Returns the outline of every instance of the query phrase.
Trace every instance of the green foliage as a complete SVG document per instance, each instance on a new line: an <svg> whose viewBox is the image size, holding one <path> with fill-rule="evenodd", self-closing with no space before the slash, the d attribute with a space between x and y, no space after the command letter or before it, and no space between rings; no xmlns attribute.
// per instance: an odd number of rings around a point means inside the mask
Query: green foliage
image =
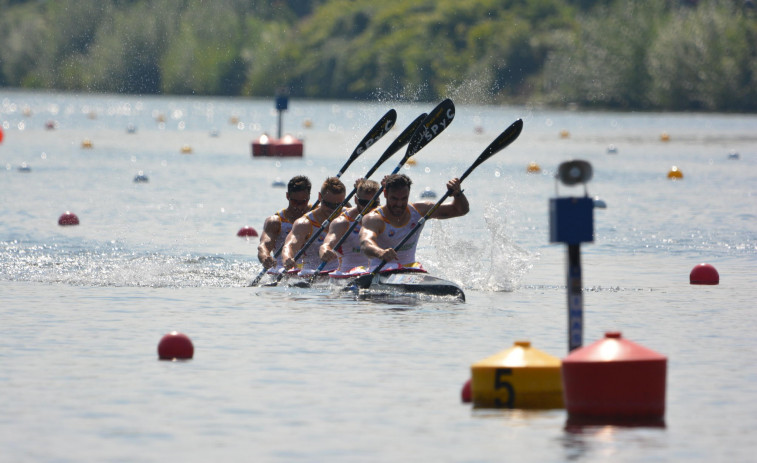
<svg viewBox="0 0 757 463"><path fill-rule="evenodd" d="M463 103L540 102L558 105L571 103L602 108L757 111L757 12L738 0L413 0L83 0L0 0L0 86L111 92L269 96L286 86L293 96L319 98L400 99L428 102L448 95Z"/></svg>

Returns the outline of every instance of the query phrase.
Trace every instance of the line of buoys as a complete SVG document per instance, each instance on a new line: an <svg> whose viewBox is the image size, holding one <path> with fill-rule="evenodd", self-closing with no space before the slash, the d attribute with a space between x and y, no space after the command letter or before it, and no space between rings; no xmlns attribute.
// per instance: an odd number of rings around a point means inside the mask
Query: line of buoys
<svg viewBox="0 0 757 463"><path fill-rule="evenodd" d="M541 172L541 168L538 163L534 162L530 162L527 166L526 170L527 172L532 174L539 173Z"/></svg>
<svg viewBox="0 0 757 463"><path fill-rule="evenodd" d="M700 263L693 268L690 273L690 284L703 285L719 285L719 274L715 267L710 264L704 263Z"/></svg>
<svg viewBox="0 0 757 463"><path fill-rule="evenodd" d="M253 227L249 226L244 226L238 230L237 235L239 237L257 237L258 233Z"/></svg>
<svg viewBox="0 0 757 463"><path fill-rule="evenodd" d="M478 407L494 407L536 409L563 408L563 390L561 378L561 364L558 358L532 347L530 341L516 341L511 348L474 363L471 367L470 391L473 404Z"/></svg>
<svg viewBox="0 0 757 463"><path fill-rule="evenodd" d="M93 148L93 144L91 140L88 138L86 138L82 141L81 146L84 149L89 149Z"/></svg>
<svg viewBox="0 0 757 463"><path fill-rule="evenodd" d="M58 225L62 226L66 226L79 225L79 218L73 213L69 211L65 211L59 218L58 221Z"/></svg>
<svg viewBox="0 0 757 463"><path fill-rule="evenodd" d="M572 418L627 420L662 420L665 412L665 398L667 357L623 338L620 332L606 332L605 338L590 345L573 350L562 362L562 376L565 393L565 407Z"/></svg>
<svg viewBox="0 0 757 463"><path fill-rule="evenodd" d="M683 178L683 174L681 170L676 166L672 166L668 173L667 174L667 178L673 180L682 180Z"/></svg>
<svg viewBox="0 0 757 463"><path fill-rule="evenodd" d="M160 341L157 349L159 360L184 360L193 358L194 351L194 347L189 337L182 333L173 330L172 332L165 334Z"/></svg>

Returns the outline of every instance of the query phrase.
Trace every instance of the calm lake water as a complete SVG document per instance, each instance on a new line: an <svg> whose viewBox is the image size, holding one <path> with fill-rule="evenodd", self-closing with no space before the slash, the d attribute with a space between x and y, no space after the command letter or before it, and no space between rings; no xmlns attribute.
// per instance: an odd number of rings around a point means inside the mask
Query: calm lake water
<svg viewBox="0 0 757 463"><path fill-rule="evenodd" d="M549 461L750 461L757 450L752 433L757 427L757 328L755 274L757 267L757 115L564 112L532 107L487 107L458 104L454 123L415 157L416 164L403 171L414 179L413 200L427 188L441 195L447 179L461 174L502 130L521 117L525 124L521 138L474 171L463 184L472 206L467 217L428 224L418 251L430 273L463 285L467 302L402 298L371 302L323 289L246 287L259 270L254 240L238 238L235 233L246 224L261 230L264 218L285 205L284 190L271 184L304 172L317 184L336 173L368 130L391 107L399 113L397 128L359 158L342 177L348 186L369 169L400 130L436 103L290 101L283 129L305 140L303 159L251 159L250 142L264 132L276 134L275 102L267 100L32 93L0 90L0 200L0 461L447 461L452 462ZM595 242L582 245L586 346L612 330L669 358L665 427L567 426L566 411L482 410L459 401L471 364L522 341L559 358L567 356L565 246L549 243L548 198L585 195L583 187L556 187L553 174L561 161L583 158L595 167L587 194L604 199L607 209L595 209ZM195 358L185 362L158 362L156 348L162 336L173 329L186 333L194 342ZM689 286L689 271L701 261L714 265L720 273L720 286ZM75 227L59 227L56 220L65 211L75 212L81 223ZM376 178L392 171L401 154L378 170ZM681 182L666 179L673 165L685 175ZM541 173L527 174L530 161L541 165ZM150 182L132 182L140 170Z"/></svg>

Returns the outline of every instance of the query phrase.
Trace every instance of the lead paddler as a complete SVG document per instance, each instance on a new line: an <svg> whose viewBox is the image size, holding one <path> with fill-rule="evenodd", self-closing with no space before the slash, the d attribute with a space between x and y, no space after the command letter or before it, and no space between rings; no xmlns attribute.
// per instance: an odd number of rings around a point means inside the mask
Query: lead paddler
<svg viewBox="0 0 757 463"><path fill-rule="evenodd" d="M371 259L370 265L371 271L384 261L388 262L381 271L404 269L425 271L422 266L416 259L416 251L421 229L399 249L393 249L418 223L421 218L435 205L431 202L423 202L409 203L410 188L412 184L411 179L403 174L392 174L383 179L385 204L364 217L360 234L361 251ZM446 183L447 188L451 193L453 201L438 207L428 219L448 219L465 215L469 212L469 203L461 188L460 178L455 178Z"/></svg>

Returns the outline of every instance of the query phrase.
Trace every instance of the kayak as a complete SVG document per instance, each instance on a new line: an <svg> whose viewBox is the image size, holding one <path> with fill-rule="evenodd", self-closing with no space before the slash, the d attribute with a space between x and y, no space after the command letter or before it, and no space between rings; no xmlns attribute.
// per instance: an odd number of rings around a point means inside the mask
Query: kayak
<svg viewBox="0 0 757 463"><path fill-rule="evenodd" d="M403 272L381 272L377 274L368 274L357 278L348 284L344 289L356 292L362 297L367 297L408 293L433 296L453 297L465 302L465 295L462 289L454 283L422 272Z"/></svg>

